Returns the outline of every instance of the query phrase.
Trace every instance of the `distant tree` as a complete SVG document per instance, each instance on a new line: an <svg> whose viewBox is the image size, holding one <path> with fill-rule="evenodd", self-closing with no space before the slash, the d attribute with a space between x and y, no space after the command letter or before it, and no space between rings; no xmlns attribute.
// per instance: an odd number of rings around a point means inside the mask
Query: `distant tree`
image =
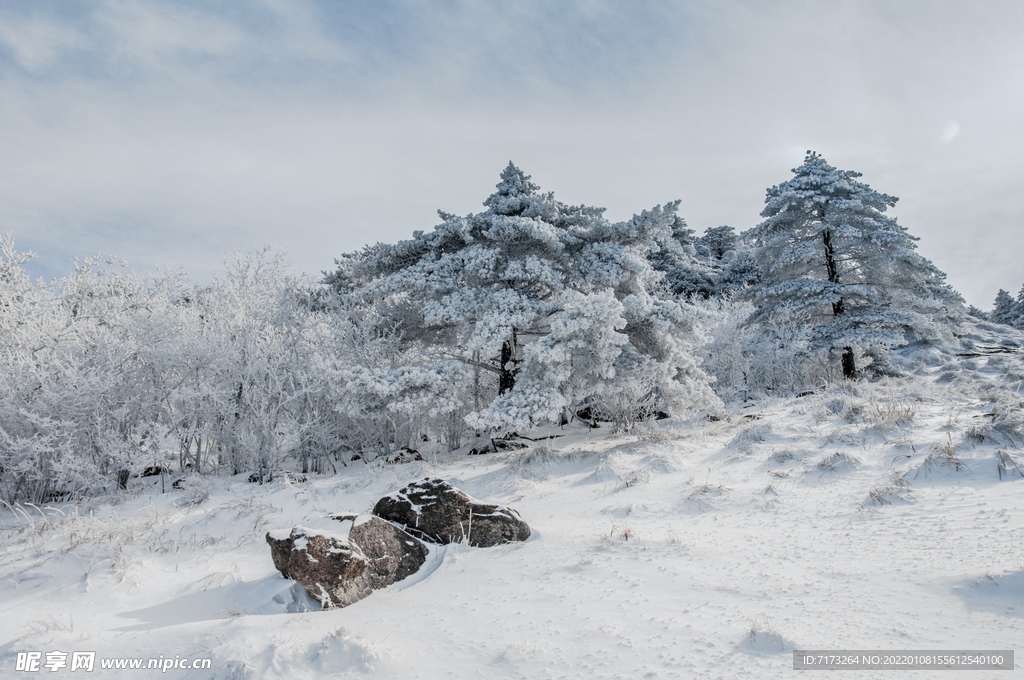
<svg viewBox="0 0 1024 680"><path fill-rule="evenodd" d="M705 258L700 257L695 247L694 231L688 228L684 220L675 214L668 233L656 238L657 247L648 252L648 258L654 269L664 275L663 283L673 296L686 300L711 297L716 291L716 271ZM679 201L666 205L666 210L675 211Z"/></svg>
<svg viewBox="0 0 1024 680"><path fill-rule="evenodd" d="M970 305L967 310L967 314L977 319L986 321L990 321L990 314L973 305Z"/></svg>
<svg viewBox="0 0 1024 680"><path fill-rule="evenodd" d="M769 323L773 317L799 318L813 327L812 344L818 351L839 351L843 376L853 378L857 376L856 351L883 354L892 346L905 343L907 333L942 334L941 323L956 317L962 301L944 282L944 274L916 252L915 237L884 212L898 200L856 180L862 174L834 169L818 154L810 151L792 179L767 190L766 206L761 215L766 219L749 234L755 239L762 281L755 287L758 309L752 320Z"/></svg>
<svg viewBox="0 0 1024 680"><path fill-rule="evenodd" d="M1017 296L1014 307L1014 318L1011 323L1015 326L1024 328L1024 285L1023 285Z"/></svg>
<svg viewBox="0 0 1024 680"><path fill-rule="evenodd" d="M730 226L722 226L708 229L703 237L694 239L693 230L686 228L685 222L677 216L673 225L671 238L658 241L658 248L648 255L654 269L664 274L664 284L672 294L684 300L693 301L721 296L729 296L740 290L757 282L760 272L753 257L753 250Z"/></svg>
<svg viewBox="0 0 1024 680"><path fill-rule="evenodd" d="M729 252L734 251L741 240L732 227L724 225L707 229L702 237L696 239L695 246L698 254L708 260L722 261Z"/></svg>
<svg viewBox="0 0 1024 680"><path fill-rule="evenodd" d="M759 271L753 249L747 239L737 234L731 226L721 226L707 229L704 235L695 241L695 245L698 255L713 271L713 295L730 296L744 288L755 284L759 279Z"/></svg>
<svg viewBox="0 0 1024 680"><path fill-rule="evenodd" d="M994 308L990 315L990 320L997 323L1012 325L1017 316L1017 303L1006 290L1000 289L998 292L994 302Z"/></svg>

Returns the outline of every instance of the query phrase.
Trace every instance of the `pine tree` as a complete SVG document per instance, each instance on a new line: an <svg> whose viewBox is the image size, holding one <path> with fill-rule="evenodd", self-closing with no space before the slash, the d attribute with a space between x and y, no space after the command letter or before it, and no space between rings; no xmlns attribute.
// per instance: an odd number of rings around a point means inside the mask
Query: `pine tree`
<svg viewBox="0 0 1024 680"><path fill-rule="evenodd" d="M739 237L731 226L725 225L707 229L704 235L695 241L695 246L698 254L708 260L721 261L731 251L735 250L739 241Z"/></svg>
<svg viewBox="0 0 1024 680"><path fill-rule="evenodd" d="M990 317L991 322L1012 325L1017 315L1017 304L1007 291L1000 289L998 292L994 302L994 307ZM1024 288L1021 292L1024 293Z"/></svg>
<svg viewBox="0 0 1024 680"><path fill-rule="evenodd" d="M1014 306L1013 318L1010 323L1019 328L1024 328L1024 284L1018 294Z"/></svg>
<svg viewBox="0 0 1024 680"><path fill-rule="evenodd" d="M962 299L944 283L944 275L931 262L916 253L915 237L884 212L899 200L856 180L862 173L835 169L816 153L809 151L802 166L793 170L793 179L768 189L762 217L767 218L749 233L755 239L762 280L755 290L760 308L752 320L766 323L778 316L801 319L813 327L813 345L820 351L840 351L843 376L853 378L857 376L856 351L882 356L891 346L905 343L907 332L929 336L943 333L937 326L957 316Z"/></svg>
<svg viewBox="0 0 1024 680"><path fill-rule="evenodd" d="M733 227L725 225L707 229L704 235L695 241L695 245L698 256L713 270L713 286L711 295L724 296L731 296L746 287L756 284L759 279L759 273L752 249L747 241L735 232Z"/></svg>
<svg viewBox="0 0 1024 680"><path fill-rule="evenodd" d="M557 417L563 408L621 385L633 377L655 375L658 391L668 398L705 398L713 404L716 400L688 351L699 336L697 320L700 312L656 295L660 276L648 261L648 254L672 238L672 227L679 228L675 202L643 212L627 222L610 224L600 208L566 205L544 192L510 162L495 192L483 202L487 211L462 217L441 212L442 223L429 233L415 232L413 239L392 245L379 244L338 259L338 270L326 280L339 290L378 301L400 325L407 337L497 376L497 398L470 420L478 427L513 429Z"/></svg>
<svg viewBox="0 0 1024 680"><path fill-rule="evenodd" d="M648 257L654 269L664 274L663 282L672 295L685 300L691 300L698 297L706 299L715 293L715 269L697 255L693 230L688 228L684 220L680 216L675 216L671 226L671 231L668 238L657 238L657 248L650 251ZM678 205L677 201L665 207L674 211Z"/></svg>

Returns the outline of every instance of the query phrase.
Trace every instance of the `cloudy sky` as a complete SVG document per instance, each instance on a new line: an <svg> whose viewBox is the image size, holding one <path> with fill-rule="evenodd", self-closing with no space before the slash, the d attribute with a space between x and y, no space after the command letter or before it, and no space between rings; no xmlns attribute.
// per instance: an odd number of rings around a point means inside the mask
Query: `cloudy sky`
<svg viewBox="0 0 1024 680"><path fill-rule="evenodd" d="M999 287L1016 292L1024 282L1024 3L1016 2L724 0L627 3L603 0L494 2L453 0L260 0L217 3L123 0L0 2L0 231L13 233L18 248L38 253L30 271L47 278L67 273L70 258L98 254L124 256L138 272L183 266L196 280L208 279L226 252L269 244L285 249L294 268L317 276L341 253L434 227L437 209L463 214L478 211L510 159L563 202L605 206L616 221L655 204L681 198L681 213L698 233L725 223L744 230L758 223L766 187L787 180L810 148L839 168L860 171L874 188L901 198L894 212L969 302L988 310Z"/></svg>

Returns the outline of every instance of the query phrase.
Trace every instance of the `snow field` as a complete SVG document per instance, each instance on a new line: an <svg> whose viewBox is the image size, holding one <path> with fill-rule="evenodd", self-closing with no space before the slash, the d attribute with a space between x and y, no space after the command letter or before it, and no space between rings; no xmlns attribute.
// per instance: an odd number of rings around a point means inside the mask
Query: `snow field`
<svg viewBox="0 0 1024 680"><path fill-rule="evenodd" d="M478 456L439 454L422 463L352 467L339 476L258 486L233 479L203 478L203 490L167 493L140 483L127 494L49 509L4 509L0 563L0 674L12 678L17 651L96 651L99 657L211 657L214 672L167 671L161 677L589 678L792 677L793 648L1013 649L1024 636L1024 479L1010 470L1000 480L996 452L1021 460L1018 448L987 426L993 402L983 399L985 379L1005 379L1006 367L981 360L965 379L942 380L944 365L919 365L919 377L825 388L810 396L732 405L723 421L663 421L626 437L576 426L533 433L561 435L524 450ZM345 609L326 611L275 571L263 536L267 530L314 524L325 512L367 511L378 498L428 474L443 477L476 498L514 506L535 531L527 543L496 548L436 547L418 574ZM859 672L857 678L928 677L927 671Z"/></svg>

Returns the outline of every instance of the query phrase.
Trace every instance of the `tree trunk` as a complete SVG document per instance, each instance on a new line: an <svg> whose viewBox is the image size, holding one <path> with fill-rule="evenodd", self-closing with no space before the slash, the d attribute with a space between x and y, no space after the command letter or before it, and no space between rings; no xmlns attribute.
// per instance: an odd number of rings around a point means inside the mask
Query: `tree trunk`
<svg viewBox="0 0 1024 680"><path fill-rule="evenodd" d="M480 411L480 368L479 364L480 360L480 352L478 350L474 352L473 359L475 363L473 364L474 376L474 411Z"/></svg>
<svg viewBox="0 0 1024 680"><path fill-rule="evenodd" d="M506 340L502 346L500 361L499 386L499 395L509 392L514 388L515 380L513 364L514 350L512 341Z"/></svg>
<svg viewBox="0 0 1024 680"><path fill-rule="evenodd" d="M835 256L834 247L831 240L831 232L827 228L823 232L827 275L830 283L839 284L838 268ZM856 366L854 352L852 347L843 347L841 362L844 377L851 380L856 379ZM840 298L831 304L834 316L841 316L845 310L844 300ZM821 210L821 217L824 222L824 206Z"/></svg>
<svg viewBox="0 0 1024 680"><path fill-rule="evenodd" d="M823 232L823 236L827 274L827 278L830 283L839 284L839 279L838 268L835 256L834 248L831 238L831 232L826 229ZM838 301L832 303L833 313L836 317L844 313L844 302L841 297ZM824 217L824 209L822 209L822 220Z"/></svg>
<svg viewBox="0 0 1024 680"><path fill-rule="evenodd" d="M849 347L844 347L844 351L842 357L842 367L844 377L851 380L856 379L856 366L853 348Z"/></svg>

